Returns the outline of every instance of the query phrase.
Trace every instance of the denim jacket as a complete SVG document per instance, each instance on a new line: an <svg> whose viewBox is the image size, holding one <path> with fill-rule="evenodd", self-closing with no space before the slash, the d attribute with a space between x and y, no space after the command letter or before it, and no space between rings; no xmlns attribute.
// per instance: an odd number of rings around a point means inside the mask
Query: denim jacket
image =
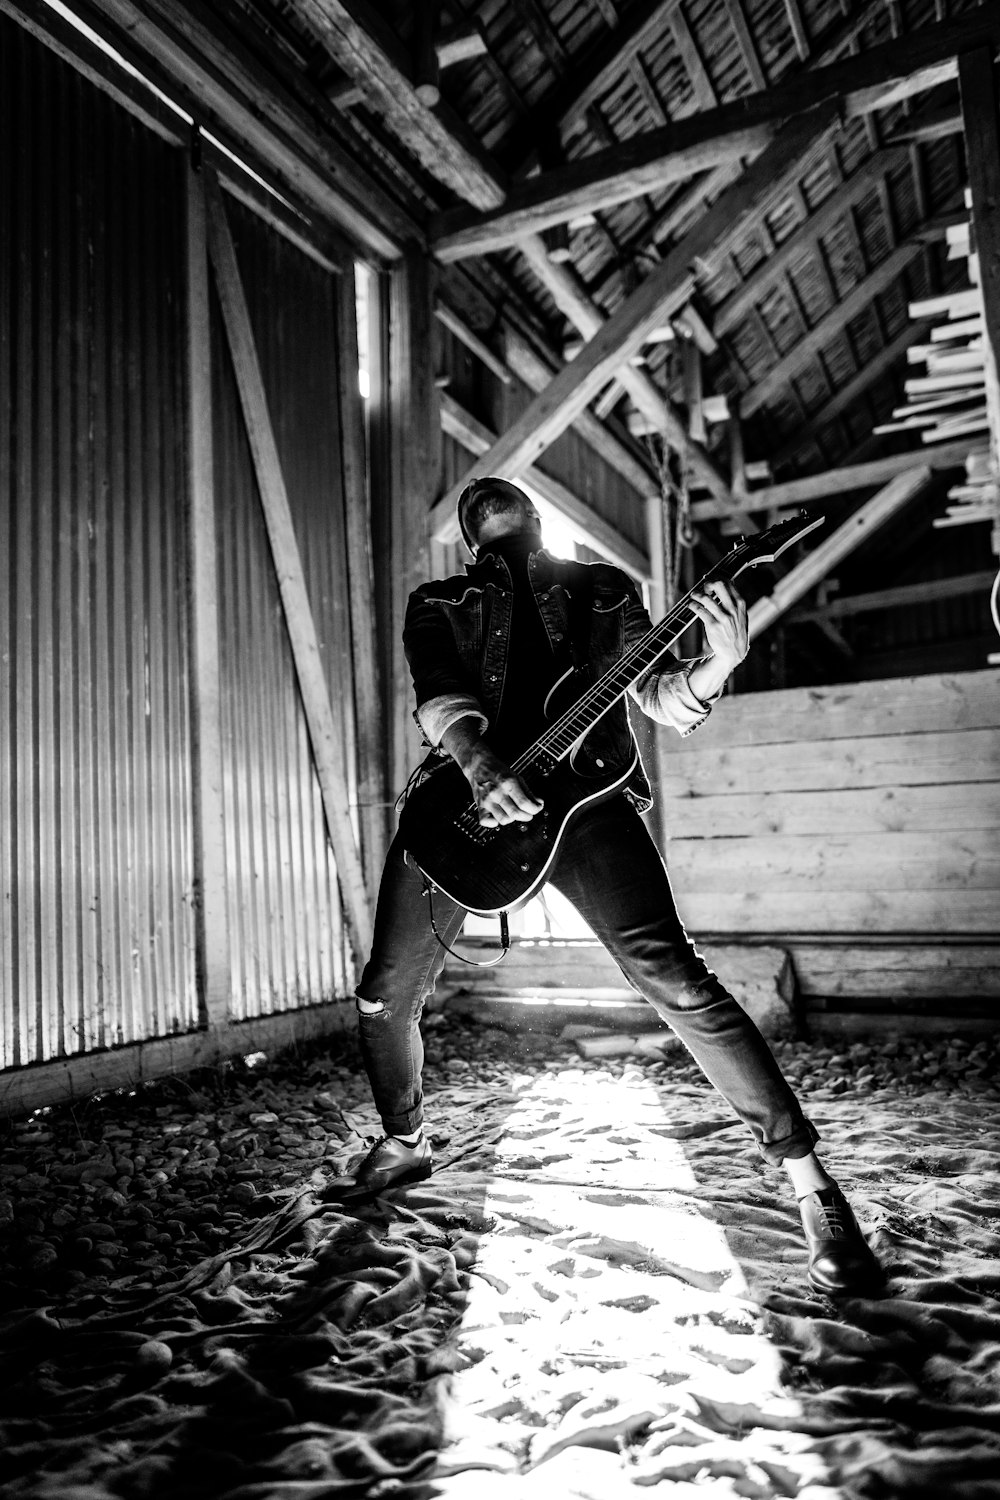
<svg viewBox="0 0 1000 1500"><path fill-rule="evenodd" d="M508 685L506 674L513 587L506 561L485 547L463 575L421 585L409 598L402 638L416 693L415 718L427 745L436 749L448 728L464 716L478 717L483 733L497 719ZM569 600L574 588L586 588L592 600L589 655L593 678L599 677L652 627L635 584L623 571L606 563L584 564L554 558L543 549L529 555L528 570L534 596L553 651L569 665ZM687 735L705 721L712 706L693 695L687 678L701 657L684 661L668 660L640 677L628 691L647 715ZM635 759L636 767L625 791L641 812L651 805L650 789L632 734L625 698L606 711L588 736L587 745L612 770L624 770Z"/></svg>

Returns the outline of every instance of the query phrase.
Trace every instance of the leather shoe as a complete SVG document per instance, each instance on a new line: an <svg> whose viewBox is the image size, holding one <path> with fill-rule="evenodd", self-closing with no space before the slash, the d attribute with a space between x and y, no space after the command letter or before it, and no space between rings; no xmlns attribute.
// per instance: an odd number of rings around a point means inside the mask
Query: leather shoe
<svg viewBox="0 0 1000 1500"><path fill-rule="evenodd" d="M412 1146L393 1136L381 1136L361 1162L354 1174L353 1182L336 1194L339 1200L347 1202L371 1199L391 1188L400 1187L425 1179L432 1174L432 1148L422 1134L420 1139Z"/></svg>
<svg viewBox="0 0 1000 1500"><path fill-rule="evenodd" d="M834 1186L805 1195L798 1202L809 1251L808 1280L814 1290L831 1295L841 1295L878 1289L884 1278L882 1270L864 1237L849 1203L838 1187Z"/></svg>

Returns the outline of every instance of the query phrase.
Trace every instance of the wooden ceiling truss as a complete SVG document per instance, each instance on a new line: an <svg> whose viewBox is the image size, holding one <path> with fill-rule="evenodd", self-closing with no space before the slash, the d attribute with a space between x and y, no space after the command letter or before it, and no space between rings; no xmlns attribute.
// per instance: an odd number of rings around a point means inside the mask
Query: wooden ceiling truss
<svg viewBox="0 0 1000 1500"><path fill-rule="evenodd" d="M900 325L899 302L941 291L943 258L938 251L961 178L959 131L988 143L971 175L993 359L1000 341L1000 229L995 162L987 160L997 122L969 102L988 88L1000 44L1000 11L984 3L907 31L904 6L866 0L808 13L798 0L783 0L784 51L760 32L745 0L719 0L696 15L678 0L593 0L579 43L546 0L514 0L505 12L480 16L472 0L404 7L361 0L220 0L195 9L176 0L80 0L74 7L151 80L281 193L317 234L343 235L385 265L416 244L437 258L443 289L462 261L487 286L476 265L490 255L492 280L529 308L540 337L525 338L503 314L484 336L466 328L468 345L501 382L516 374L534 393L525 411L499 434L446 398L443 421L474 458L468 470L431 511L433 535L454 538L453 500L468 478L492 471L529 474L545 451L571 423L646 498L658 480L613 413L621 399L679 455L695 489L694 518L754 524L753 513L801 502L816 475L751 491L724 453L765 448L773 474L803 455L857 449L860 412L884 421L887 388L913 340L927 336L927 321ZM706 355L697 367L729 409L728 433L689 408L671 349L694 334ZM890 498L921 491L950 449L897 455L883 483ZM281 40L271 71L234 22ZM612 527L604 542L647 573L650 561ZM587 502L556 486L555 502L580 525L587 519ZM39 0L0 0L2 8L38 25ZM585 342L568 364L551 354L567 339L560 318ZM462 99L472 76L488 79L493 97ZM352 143L381 143L368 173ZM880 515L877 495L856 514ZM445 289L438 316L454 321ZM880 458L852 467L874 476Z"/></svg>

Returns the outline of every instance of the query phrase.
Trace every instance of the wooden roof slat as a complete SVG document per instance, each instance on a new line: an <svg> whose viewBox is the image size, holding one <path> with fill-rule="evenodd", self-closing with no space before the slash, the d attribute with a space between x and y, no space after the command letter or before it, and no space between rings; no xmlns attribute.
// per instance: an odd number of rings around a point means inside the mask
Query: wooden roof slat
<svg viewBox="0 0 1000 1500"><path fill-rule="evenodd" d="M872 359L867 361L853 378L844 385L817 411L808 416L797 430L793 441L785 445L772 456L772 467L776 469L786 462L821 430L830 424L883 379L903 358L912 339L922 337L930 327L929 320L923 323L909 324Z"/></svg>
<svg viewBox="0 0 1000 1500"><path fill-rule="evenodd" d="M798 0L784 0L784 5L796 50L801 61L805 61L809 58L811 49Z"/></svg>
<svg viewBox="0 0 1000 1500"><path fill-rule="evenodd" d="M748 23L742 0L723 0L724 7L737 40L739 51L754 89L758 91L765 90L768 84L754 38Z"/></svg>
<svg viewBox="0 0 1000 1500"><path fill-rule="evenodd" d="M691 188L676 195L663 212L646 227L644 232L650 240L661 243L689 219L693 211L707 199L715 196L727 187L735 175L732 164L715 168L702 176ZM808 65L809 71L835 62L854 41L864 28L884 13L884 0L865 0L854 13L827 31L821 39L819 48ZM770 196L772 203L777 195L773 192ZM597 286L592 289L598 294Z"/></svg>
<svg viewBox="0 0 1000 1500"><path fill-rule="evenodd" d="M958 52L979 46L1000 47L1000 14L991 11L928 27L852 58L803 72L770 88L632 139L516 185L498 208L473 216L462 210L436 217L430 232L434 251L443 260L500 250L522 236L572 218L584 211L598 211L691 175L709 165L762 150L778 121L813 107L819 100L837 101L843 119L860 117L956 76ZM305 5L333 5L340 0L300 0Z"/></svg>
<svg viewBox="0 0 1000 1500"><path fill-rule="evenodd" d="M891 255L881 262L811 329L807 338L792 349L740 398L740 414L745 419L766 403L772 395L814 356L823 344L868 306L872 299L890 285L921 252L923 241L911 240L898 247Z"/></svg>

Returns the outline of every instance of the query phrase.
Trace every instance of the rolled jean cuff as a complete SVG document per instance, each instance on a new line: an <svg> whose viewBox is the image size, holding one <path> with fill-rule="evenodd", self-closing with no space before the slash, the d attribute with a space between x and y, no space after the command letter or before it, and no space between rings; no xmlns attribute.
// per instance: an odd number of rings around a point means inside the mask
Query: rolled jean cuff
<svg viewBox="0 0 1000 1500"><path fill-rule="evenodd" d="M759 1152L770 1165L780 1166L786 1159L797 1159L809 1155L820 1137L818 1131L811 1122L803 1116L801 1124L788 1135L777 1140L768 1142L757 1141Z"/></svg>
<svg viewBox="0 0 1000 1500"><path fill-rule="evenodd" d="M423 1103L410 1110L398 1115L380 1115L381 1122L384 1132L389 1135L404 1135L411 1134L422 1126L424 1120Z"/></svg>

